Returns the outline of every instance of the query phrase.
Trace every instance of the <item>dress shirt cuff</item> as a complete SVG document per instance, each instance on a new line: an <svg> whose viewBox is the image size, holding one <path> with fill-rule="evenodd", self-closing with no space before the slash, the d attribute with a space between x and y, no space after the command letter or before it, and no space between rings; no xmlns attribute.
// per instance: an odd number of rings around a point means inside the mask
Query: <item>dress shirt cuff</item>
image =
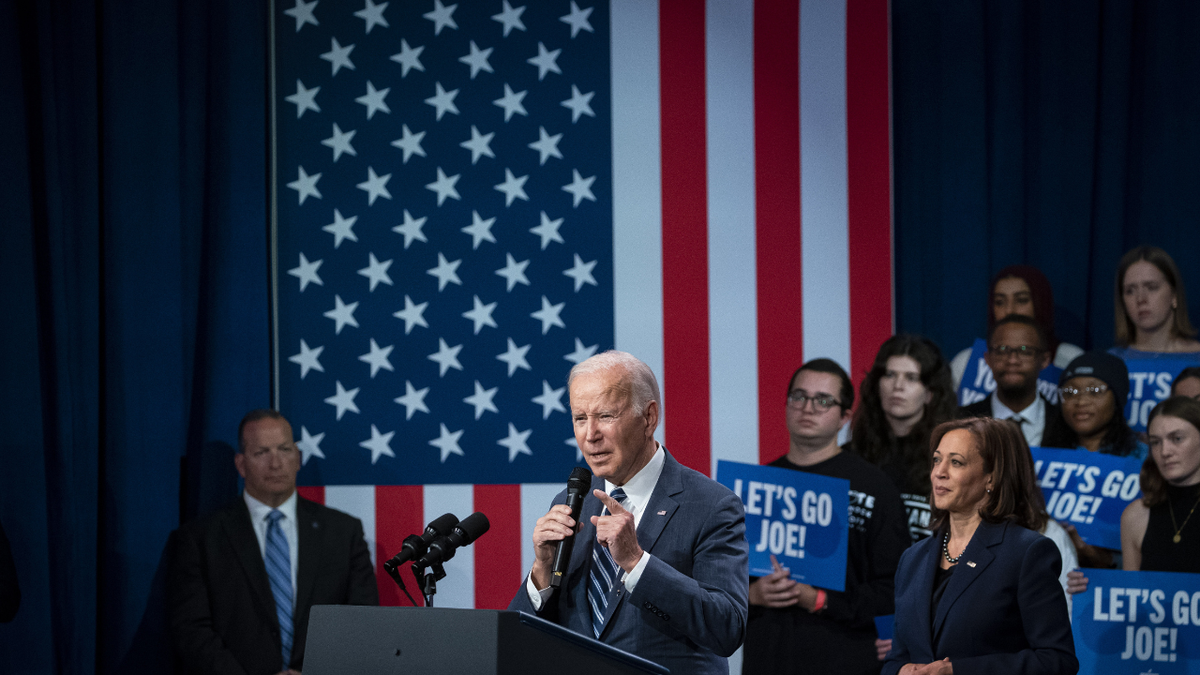
<svg viewBox="0 0 1200 675"><path fill-rule="evenodd" d="M624 577L623 583L627 591L631 593L633 592L642 574L647 566L651 556L648 552L644 551L641 557L629 574Z"/></svg>
<svg viewBox="0 0 1200 675"><path fill-rule="evenodd" d="M548 586L543 590L538 590L533 582L531 573L527 577L527 582L526 586L528 595L535 612L539 612L542 610L553 591L553 586Z"/></svg>

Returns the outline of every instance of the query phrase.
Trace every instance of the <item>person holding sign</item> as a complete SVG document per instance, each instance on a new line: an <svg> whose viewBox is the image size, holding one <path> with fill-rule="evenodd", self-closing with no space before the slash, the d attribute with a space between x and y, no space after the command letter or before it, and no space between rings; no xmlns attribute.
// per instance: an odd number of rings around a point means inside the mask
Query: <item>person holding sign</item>
<svg viewBox="0 0 1200 675"><path fill-rule="evenodd" d="M1196 332L1188 317L1186 294L1182 278L1174 261L1165 250L1151 246L1140 246L1126 253L1120 261L1117 272L1114 303L1115 334L1118 345L1108 351L1125 360L1163 358L1200 360L1200 341L1195 340Z"/></svg>
<svg viewBox="0 0 1200 675"><path fill-rule="evenodd" d="M839 430L849 421L854 388L847 373L831 359L815 359L798 368L789 383L785 411L789 437L789 452L770 466L850 480L850 499L845 591L822 590L790 578L789 570L778 565L771 575L752 580L750 587L750 612L744 651L743 672L759 674L780 673L876 674L880 667L874 644L876 633L874 617L889 615L893 610L893 579L901 553L911 544L899 493L883 471L853 453L843 452L836 442Z"/></svg>
<svg viewBox="0 0 1200 675"><path fill-rule="evenodd" d="M1084 351L1078 346L1057 340L1054 327L1054 303L1052 290L1049 281L1041 271L1034 267L1026 265L1012 265L1002 269L992 278L987 297L987 334L991 333L996 322L1012 314L1027 316L1038 322L1046 337L1047 349L1053 356L1052 364L1062 369L1072 359ZM953 387L957 390L967 370L973 348L966 348L958 353L950 363Z"/></svg>
<svg viewBox="0 0 1200 675"><path fill-rule="evenodd" d="M937 346L925 337L901 333L888 339L880 348L860 390L860 404L854 413L851 440L846 447L885 471L900 492L906 509L910 534L915 543L930 534L928 442L931 431L940 423L954 418L957 410L948 367Z"/></svg>
<svg viewBox="0 0 1200 675"><path fill-rule="evenodd" d="M1058 582L1061 561L1053 542L1034 531L1042 499L1028 452L1016 427L1006 421L983 418L969 418L939 425L932 434L932 469L935 533L904 553L896 577L895 637L882 672L891 675L946 675L954 672L1021 673L1028 675L1070 675L1078 671L1066 602Z"/></svg>
<svg viewBox="0 0 1200 675"><path fill-rule="evenodd" d="M985 358L995 377L996 389L984 399L960 409L961 417L983 416L1011 420L1018 423L1029 446L1045 446L1058 447L1069 430L1065 427L1058 407L1038 391L1038 375L1050 362L1047 336L1040 324L1026 316L1013 314L997 321L988 337L988 350Z"/></svg>

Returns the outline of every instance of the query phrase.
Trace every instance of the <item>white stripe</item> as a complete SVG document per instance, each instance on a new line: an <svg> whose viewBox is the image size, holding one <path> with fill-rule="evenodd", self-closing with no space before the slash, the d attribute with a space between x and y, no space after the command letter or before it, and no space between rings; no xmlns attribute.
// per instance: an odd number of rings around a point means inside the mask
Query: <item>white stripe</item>
<svg viewBox="0 0 1200 675"><path fill-rule="evenodd" d="M663 384L663 326L661 178L658 29L657 3L643 0L614 0L611 5L612 122L613 184L614 326L616 348L629 352L647 364ZM665 427L665 416L656 436L662 441Z"/></svg>
<svg viewBox="0 0 1200 675"><path fill-rule="evenodd" d="M820 357L832 358L846 368L850 367L847 132L846 113L845 2L840 0L802 0L800 6L800 78L802 273L804 360Z"/></svg>
<svg viewBox="0 0 1200 675"><path fill-rule="evenodd" d="M357 485L353 486L325 486L325 505L356 517L362 522L364 533L370 552L370 558L373 568L376 563L376 539L375 486L369 485Z"/></svg>
<svg viewBox="0 0 1200 675"><path fill-rule="evenodd" d="M758 401L756 316L755 181L754 125L753 0L709 0L706 4L706 64L709 305L710 373L710 414L712 435L711 472L715 477L717 462L721 459L758 464Z"/></svg>
<svg viewBox="0 0 1200 675"><path fill-rule="evenodd" d="M521 484L521 507L521 577L516 583L522 582L534 563L534 557L532 539L537 520L547 513L555 496L564 489L564 484Z"/></svg>
<svg viewBox="0 0 1200 675"><path fill-rule="evenodd" d="M443 564L447 576L437 583L434 607L474 608L475 599L474 556L474 546L466 546L458 549L453 559ZM453 513L462 520L475 511L472 485L426 485L423 490L425 515L429 521L446 513Z"/></svg>

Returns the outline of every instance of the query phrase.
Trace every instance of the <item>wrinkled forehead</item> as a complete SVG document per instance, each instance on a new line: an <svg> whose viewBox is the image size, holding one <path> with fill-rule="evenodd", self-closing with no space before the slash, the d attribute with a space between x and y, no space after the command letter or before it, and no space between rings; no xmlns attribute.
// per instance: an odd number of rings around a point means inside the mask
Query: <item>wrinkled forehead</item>
<svg viewBox="0 0 1200 675"><path fill-rule="evenodd" d="M574 410L585 412L601 409L621 408L628 404L632 397L632 384L630 376L623 369L612 368L579 375L571 383L569 389L570 407Z"/></svg>

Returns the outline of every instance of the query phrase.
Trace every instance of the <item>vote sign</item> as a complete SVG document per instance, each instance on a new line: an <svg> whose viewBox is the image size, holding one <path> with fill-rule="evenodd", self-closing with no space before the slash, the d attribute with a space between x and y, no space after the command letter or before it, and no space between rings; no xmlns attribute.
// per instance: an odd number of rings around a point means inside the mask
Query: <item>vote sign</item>
<svg viewBox="0 0 1200 675"><path fill-rule="evenodd" d="M1043 492L1047 511L1054 520L1071 523L1087 543L1109 549L1120 550L1120 518L1126 506L1141 495L1139 475L1142 460L1132 457L1121 457L1083 450L1069 450L1033 447L1032 451L1038 483Z"/></svg>
<svg viewBox="0 0 1200 675"><path fill-rule="evenodd" d="M1081 673L1115 673L1133 675L1152 672L1156 675L1200 675L1200 575L1163 572L1127 572L1112 570L1088 570L1089 585L1087 591L1074 596L1072 610L1075 647Z"/></svg>
<svg viewBox="0 0 1200 675"><path fill-rule="evenodd" d="M765 576L774 571L769 557L774 554L780 565L789 569L791 578L820 588L844 591L849 519L849 481L800 471L726 461L718 461L717 480L736 493L745 505L747 538L750 548L750 576Z"/></svg>
<svg viewBox="0 0 1200 675"><path fill-rule="evenodd" d="M976 339L973 345L969 360L958 389L959 406L966 406L986 398L997 386L992 371L983 358L988 348L985 339ZM1055 404L1059 403L1058 382L1062 369L1052 363L1038 373L1037 390L1049 401Z"/></svg>

